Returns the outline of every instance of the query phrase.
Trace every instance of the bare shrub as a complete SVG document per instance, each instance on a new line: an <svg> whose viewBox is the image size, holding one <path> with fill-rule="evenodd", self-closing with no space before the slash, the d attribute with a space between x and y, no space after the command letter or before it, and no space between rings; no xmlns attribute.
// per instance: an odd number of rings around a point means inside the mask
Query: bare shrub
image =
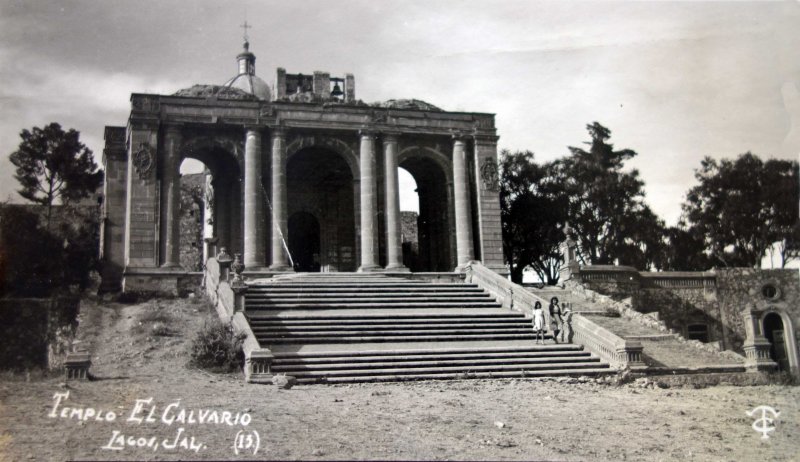
<svg viewBox="0 0 800 462"><path fill-rule="evenodd" d="M231 372L242 368L244 361L242 346L245 338L245 334L236 334L231 324L222 324L219 320L215 319L204 324L203 328L196 335L191 346L191 365L215 372Z"/></svg>

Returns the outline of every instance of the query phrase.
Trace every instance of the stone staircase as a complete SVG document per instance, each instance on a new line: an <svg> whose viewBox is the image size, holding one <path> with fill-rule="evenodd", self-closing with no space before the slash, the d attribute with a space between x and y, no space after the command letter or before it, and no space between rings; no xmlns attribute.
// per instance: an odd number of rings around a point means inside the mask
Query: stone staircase
<svg viewBox="0 0 800 462"><path fill-rule="evenodd" d="M522 313L505 309L478 285L459 282L431 282L377 274L329 273L325 274L301 274L251 282L245 301L245 311L252 330L260 345L273 351L272 372L295 376L299 383L383 381L569 375L593 375L609 372L609 366L579 345L555 345L548 335L547 345L536 345L529 318Z"/></svg>

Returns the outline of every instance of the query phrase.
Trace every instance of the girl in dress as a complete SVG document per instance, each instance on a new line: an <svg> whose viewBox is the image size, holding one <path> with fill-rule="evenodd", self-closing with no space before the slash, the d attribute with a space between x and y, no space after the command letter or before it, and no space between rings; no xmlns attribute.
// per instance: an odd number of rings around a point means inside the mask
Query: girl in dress
<svg viewBox="0 0 800 462"><path fill-rule="evenodd" d="M533 318L533 330L536 336L536 342L539 343L544 344L544 325L545 321L544 318L544 314L541 303L538 301L536 301L532 312Z"/></svg>

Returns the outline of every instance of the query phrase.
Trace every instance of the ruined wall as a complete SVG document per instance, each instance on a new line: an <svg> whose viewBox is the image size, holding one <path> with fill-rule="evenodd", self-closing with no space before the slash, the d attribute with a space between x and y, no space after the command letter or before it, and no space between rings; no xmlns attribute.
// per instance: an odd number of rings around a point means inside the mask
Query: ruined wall
<svg viewBox="0 0 800 462"><path fill-rule="evenodd" d="M33 368L57 369L61 367L74 337L79 309L79 297L54 297L52 298L0 298L0 334L3 344L0 350L0 369L23 370Z"/></svg>

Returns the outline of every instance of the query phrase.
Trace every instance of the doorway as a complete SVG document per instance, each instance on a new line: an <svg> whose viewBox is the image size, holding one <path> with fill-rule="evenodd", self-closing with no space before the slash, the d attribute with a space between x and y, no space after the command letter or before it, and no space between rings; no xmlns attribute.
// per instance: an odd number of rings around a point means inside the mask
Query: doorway
<svg viewBox="0 0 800 462"><path fill-rule="evenodd" d="M320 272L320 226L318 220L311 214L307 212L296 212L290 216L288 223L289 250L293 260L295 272Z"/></svg>
<svg viewBox="0 0 800 462"><path fill-rule="evenodd" d="M790 371L789 359L786 339L784 326L780 315L776 313L769 313L764 318L763 323L764 335L771 344L770 351L771 358L778 364L779 370L784 371Z"/></svg>

